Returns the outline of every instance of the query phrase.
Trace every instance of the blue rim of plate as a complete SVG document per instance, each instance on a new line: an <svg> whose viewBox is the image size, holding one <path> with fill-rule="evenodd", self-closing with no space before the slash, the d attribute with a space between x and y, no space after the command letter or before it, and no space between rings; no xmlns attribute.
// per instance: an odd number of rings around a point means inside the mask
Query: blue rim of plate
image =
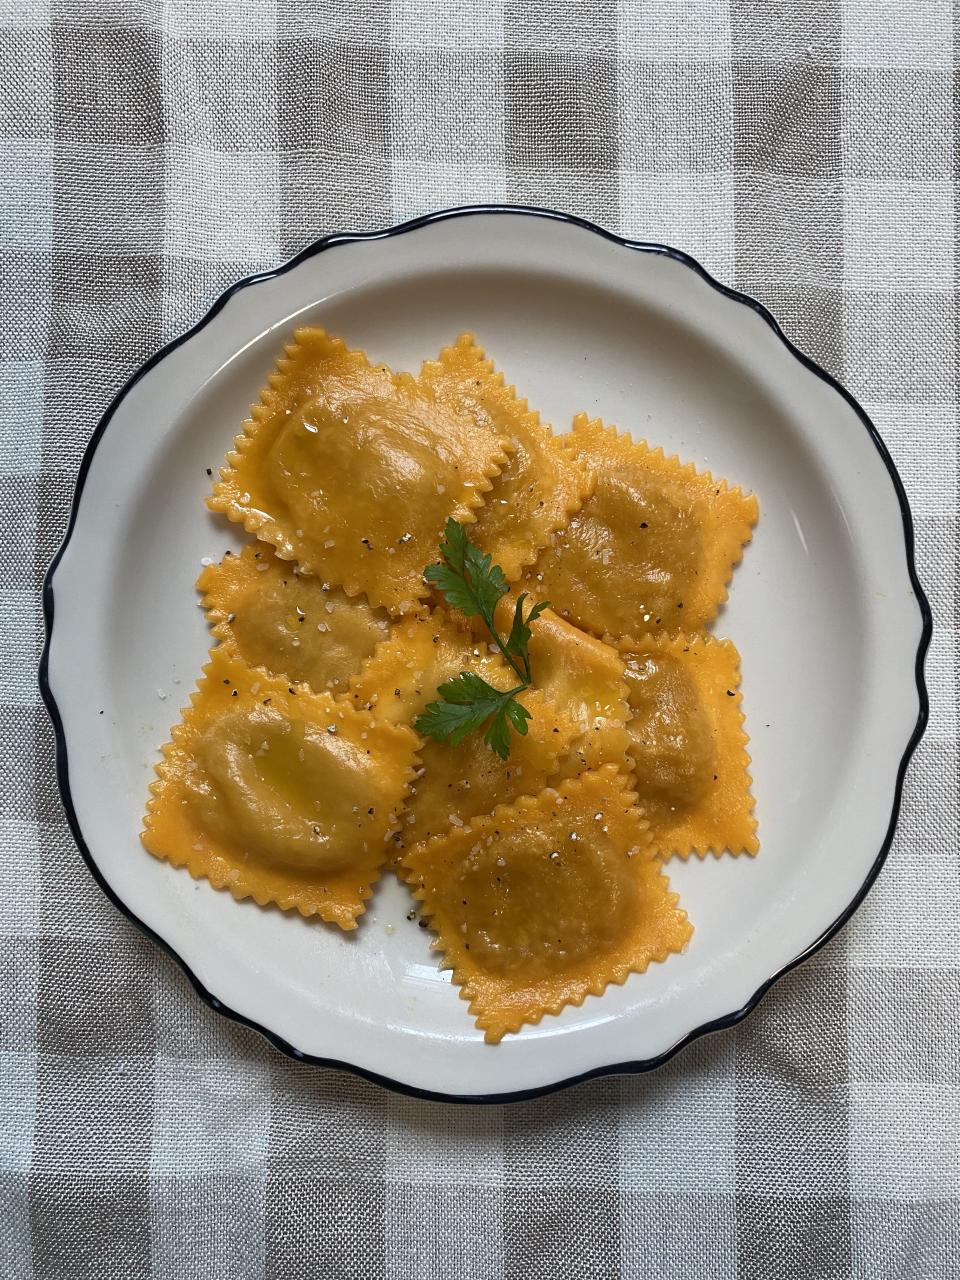
<svg viewBox="0 0 960 1280"><path fill-rule="evenodd" d="M601 1076L652 1072L701 1036L735 1026L750 1014L773 985L823 947L845 925L864 900L885 861L894 837L907 767L929 719L929 704L923 666L933 631L932 613L915 568L913 519L901 477L876 427L854 397L831 375L792 343L768 309L755 299L716 280L700 263L685 252L652 242L631 241L578 216L533 206L482 204L436 211L380 231L332 234L318 240L277 268L240 279L225 291L198 322L143 363L118 392L99 421L82 457L65 536L44 578L42 594L45 636L38 673L39 688L55 732L57 784L73 837L95 881L118 910L177 963L197 993L214 1011L261 1034L277 1049L300 1064L343 1070L398 1092L425 1100L474 1104L518 1102L542 1096ZM764 982L741 1008L694 1028L663 1053L653 1058L604 1065L548 1085L499 1094L462 1095L423 1090L348 1062L307 1054L264 1026L230 1008L206 988L175 949L146 924L121 900L106 880L85 841L72 800L65 735L59 709L49 683L48 668L54 621L54 575L74 530L84 484L98 445L122 401L139 380L174 350L188 341L214 318L232 296L244 288L282 275L314 256L339 246L391 238L454 218L502 214L534 217L567 223L630 250L667 257L685 265L725 297L751 308L767 323L791 354L806 368L832 388L852 408L872 440L891 479L901 511L908 572L923 624L914 665L919 704L918 717L898 767L889 824L882 845L859 890L841 914L803 951Z"/></svg>

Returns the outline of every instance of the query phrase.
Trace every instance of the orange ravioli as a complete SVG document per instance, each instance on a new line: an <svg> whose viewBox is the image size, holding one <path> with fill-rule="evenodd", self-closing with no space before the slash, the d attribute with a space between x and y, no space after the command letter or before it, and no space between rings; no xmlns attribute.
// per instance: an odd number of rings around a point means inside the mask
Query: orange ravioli
<svg viewBox="0 0 960 1280"><path fill-rule="evenodd" d="M455 411L467 412L487 433L511 439L516 449L477 514L477 522L470 534L472 541L492 556L493 562L500 565L508 581L516 579L581 505L593 488L593 474L585 462L575 457L505 381L470 333L465 333L450 347L444 349L436 361L424 362L419 380Z"/></svg>
<svg viewBox="0 0 960 1280"><path fill-rule="evenodd" d="M754 854L759 850L743 719L741 708L739 656L733 643L708 636L658 634L620 641L633 716L628 727L640 802L651 823L655 851L664 856L730 852Z"/></svg>
<svg viewBox="0 0 960 1280"><path fill-rule="evenodd" d="M384 610L372 608L363 596L350 597L316 577L301 574L295 565L279 559L265 543L250 543L237 555L228 553L220 563L205 567L196 583L216 638L233 641L243 661L294 683L305 683L316 691L327 689L345 693L349 680L389 631L389 617Z"/></svg>
<svg viewBox="0 0 960 1280"><path fill-rule="evenodd" d="M454 980L489 1043L585 999L682 949L693 931L657 861L648 855L650 834L626 778L610 765L508 806L410 850L405 859L406 872Z"/></svg>
<svg viewBox="0 0 960 1280"><path fill-rule="evenodd" d="M276 548L278 555L353 595L362 593L394 614L411 611L427 593L421 572L449 517L469 524L507 459L511 442L440 399L429 387L406 374L394 374L318 329L298 329L228 457L208 504Z"/></svg>
<svg viewBox="0 0 960 1280"><path fill-rule="evenodd" d="M526 735L512 734L509 759L503 761L478 736L456 747L433 740L424 741L419 750L420 765L403 814L397 844L406 847L463 824L467 820L492 813L497 806L523 795L539 793L557 772L560 762L578 736L579 726L540 690L528 689L519 698L531 715Z"/></svg>
<svg viewBox="0 0 960 1280"><path fill-rule="evenodd" d="M353 929L382 867L411 776L416 739L411 732L381 723L324 693L315 694L246 666L229 643L215 648L192 700L165 749L152 787L141 841L152 854L228 890L238 899L251 897L261 906L271 903Z"/></svg>
<svg viewBox="0 0 960 1280"><path fill-rule="evenodd" d="M596 471L596 488L549 549L544 551L526 582L539 597L549 598L557 612L596 634L629 635L661 628L702 628L714 618L727 593L727 585L759 514L756 499L653 448L581 414L574 422L568 445Z"/></svg>

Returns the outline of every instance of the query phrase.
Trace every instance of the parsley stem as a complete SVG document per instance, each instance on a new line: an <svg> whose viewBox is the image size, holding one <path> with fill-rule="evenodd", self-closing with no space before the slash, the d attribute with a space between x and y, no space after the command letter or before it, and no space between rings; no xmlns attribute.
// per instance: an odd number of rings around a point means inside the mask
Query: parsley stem
<svg viewBox="0 0 960 1280"><path fill-rule="evenodd" d="M523 683L510 690L502 692L502 697L505 701L519 693L523 692L529 687L529 683Z"/></svg>
<svg viewBox="0 0 960 1280"><path fill-rule="evenodd" d="M524 690L531 682L528 662L526 672L519 667L507 650L491 619L484 614L483 619L497 646L503 656L519 678L523 682L515 692Z"/></svg>

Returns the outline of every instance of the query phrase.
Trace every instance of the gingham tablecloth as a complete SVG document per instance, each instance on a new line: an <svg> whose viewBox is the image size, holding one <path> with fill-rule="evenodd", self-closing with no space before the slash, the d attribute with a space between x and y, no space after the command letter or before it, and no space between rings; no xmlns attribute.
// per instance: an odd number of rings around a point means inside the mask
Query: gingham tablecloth
<svg viewBox="0 0 960 1280"><path fill-rule="evenodd" d="M0 0L2 379L2 846L0 854L0 1275L4 1279L373 1277L406 1280L566 1277L955 1280L960 1274L960 895L957 780L957 133L952 9L947 0L568 0L534 3L436 0ZM603 1080L525 1105L461 1109L408 1100L342 1073L301 1068L202 1006L179 971L104 900L74 849L56 794L50 729L36 693L41 577L61 537L82 449L107 401L142 360L194 321L235 277L274 265L326 231L380 227L437 207L488 200L549 205L689 251L722 279L764 300L797 343L846 383L879 425L900 467L916 514L920 568L939 624L928 667L932 722L908 778L899 833L882 877L853 923L814 960L784 980L740 1029L699 1042L654 1076Z"/></svg>

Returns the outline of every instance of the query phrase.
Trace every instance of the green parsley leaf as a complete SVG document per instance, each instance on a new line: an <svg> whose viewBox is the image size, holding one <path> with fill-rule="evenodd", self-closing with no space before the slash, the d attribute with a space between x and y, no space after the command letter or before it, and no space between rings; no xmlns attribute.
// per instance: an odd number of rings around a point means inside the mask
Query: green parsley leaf
<svg viewBox="0 0 960 1280"><path fill-rule="evenodd" d="M505 760L509 757L510 749L510 730L507 717L507 704L504 704L492 719L484 735L484 741L501 759Z"/></svg>
<svg viewBox="0 0 960 1280"><path fill-rule="evenodd" d="M505 691L499 690L473 672L462 672L440 686L437 691L444 700L452 703L465 704L473 702L487 702L498 705L505 695ZM510 691L506 691L508 696Z"/></svg>
<svg viewBox="0 0 960 1280"><path fill-rule="evenodd" d="M523 591L517 599L512 627L505 645L505 654L518 656L524 665L528 681L530 677L528 647L532 634L530 625L549 605L549 601L541 602L533 606L525 620L523 616L523 605L529 594Z"/></svg>
<svg viewBox="0 0 960 1280"><path fill-rule="evenodd" d="M441 556L456 572L462 575L464 571L468 537L464 526L452 518L448 518L445 525L444 538L440 545Z"/></svg>
<svg viewBox="0 0 960 1280"><path fill-rule="evenodd" d="M528 730L528 723L532 717L528 709L513 697L505 706L505 712L517 733L525 737Z"/></svg>
<svg viewBox="0 0 960 1280"><path fill-rule="evenodd" d="M462 704L439 702L431 702L415 722L415 730L424 737L431 737L439 741L448 741L455 747L470 733L482 727L483 723L491 716L490 707L468 703Z"/></svg>
<svg viewBox="0 0 960 1280"><path fill-rule="evenodd" d="M443 701L429 704L424 713L415 721L415 728L422 736L431 737L457 745L471 732L481 727L490 717L500 713L505 701L512 699L511 691L500 691L474 673L462 672L458 676L440 685L437 691Z"/></svg>
<svg viewBox="0 0 960 1280"><path fill-rule="evenodd" d="M500 598L509 590L501 568L491 563L491 558L469 543L464 527L452 519L448 519L440 548L443 562L427 567L423 577L441 591L448 604L469 616L479 616L492 631L493 613Z"/></svg>

